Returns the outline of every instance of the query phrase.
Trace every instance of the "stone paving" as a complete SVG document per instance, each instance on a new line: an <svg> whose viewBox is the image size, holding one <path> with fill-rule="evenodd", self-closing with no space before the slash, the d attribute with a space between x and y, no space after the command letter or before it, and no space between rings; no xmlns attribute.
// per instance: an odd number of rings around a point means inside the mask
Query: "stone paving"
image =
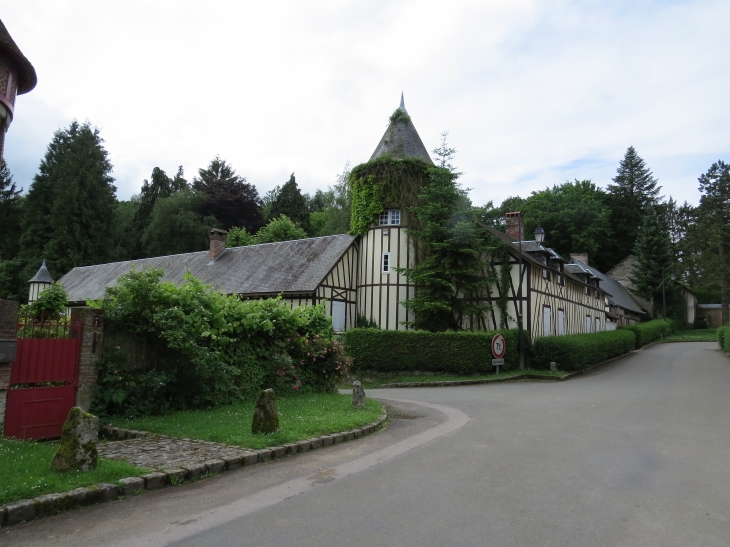
<svg viewBox="0 0 730 547"><path fill-rule="evenodd" d="M146 435L139 438L99 443L97 447L100 456L110 459L124 460L137 467L159 470L178 468L186 468L201 465L210 460L226 460L230 458L241 458L255 453L244 448L218 443L156 435Z"/></svg>

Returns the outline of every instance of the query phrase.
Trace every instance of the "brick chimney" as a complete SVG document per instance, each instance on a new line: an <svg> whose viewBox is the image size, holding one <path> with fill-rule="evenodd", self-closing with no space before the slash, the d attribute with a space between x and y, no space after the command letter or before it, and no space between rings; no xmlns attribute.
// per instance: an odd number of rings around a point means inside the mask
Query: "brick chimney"
<svg viewBox="0 0 730 547"><path fill-rule="evenodd" d="M506 232L507 236L514 241L524 240L523 214L520 212L509 212L505 214Z"/></svg>
<svg viewBox="0 0 730 547"><path fill-rule="evenodd" d="M209 232L210 245L209 254L209 264L212 264L222 255L226 248L226 243L228 232L224 230L216 228L212 228Z"/></svg>
<svg viewBox="0 0 730 547"><path fill-rule="evenodd" d="M570 257L579 261L586 265L588 265L588 253L582 252L584 253L570 253Z"/></svg>

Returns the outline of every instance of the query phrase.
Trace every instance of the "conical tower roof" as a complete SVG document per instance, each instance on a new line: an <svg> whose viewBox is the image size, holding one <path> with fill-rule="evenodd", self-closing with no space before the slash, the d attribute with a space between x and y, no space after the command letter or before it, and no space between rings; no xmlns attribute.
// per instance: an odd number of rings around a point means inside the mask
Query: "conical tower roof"
<svg viewBox="0 0 730 547"><path fill-rule="evenodd" d="M408 115L404 103L404 98L402 93L400 105L391 118L391 122L371 157L370 161L387 154L395 158L399 158L412 157L421 159L427 163L434 164L428 153L412 121Z"/></svg>
<svg viewBox="0 0 730 547"><path fill-rule="evenodd" d="M0 52L11 59L18 68L18 84L17 93L18 95L26 93L34 88L37 82L36 73L31 63L22 53L11 37L1 20L0 21Z"/></svg>
<svg viewBox="0 0 730 547"><path fill-rule="evenodd" d="M41 267L38 271L28 282L29 283L37 282L44 283L54 283L54 280L46 267L46 263L44 259Z"/></svg>

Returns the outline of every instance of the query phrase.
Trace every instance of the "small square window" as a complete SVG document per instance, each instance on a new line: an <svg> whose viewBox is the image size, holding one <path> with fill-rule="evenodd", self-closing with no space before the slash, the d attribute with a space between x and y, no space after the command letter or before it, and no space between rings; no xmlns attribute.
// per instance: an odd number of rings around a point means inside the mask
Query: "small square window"
<svg viewBox="0 0 730 547"><path fill-rule="evenodd" d="M590 287L586 286L585 289L585 294L588 295L590 294Z"/></svg>
<svg viewBox="0 0 730 547"><path fill-rule="evenodd" d="M388 223L389 217L389 213L388 211L384 211L380 213L379 220L379 224L382 225L387 225Z"/></svg>
<svg viewBox="0 0 730 547"><path fill-rule="evenodd" d="M382 256L382 274L389 274L390 272L390 252L384 252Z"/></svg>
<svg viewBox="0 0 730 547"><path fill-rule="evenodd" d="M542 271L542 275L543 279L550 280L550 273L548 270L544 269Z"/></svg>
<svg viewBox="0 0 730 547"><path fill-rule="evenodd" d="M396 209L390 211L390 224L393 225L399 225L400 223L400 210Z"/></svg>
<svg viewBox="0 0 730 547"><path fill-rule="evenodd" d="M564 285L565 283L564 276L560 275L557 276L557 281L559 285Z"/></svg>

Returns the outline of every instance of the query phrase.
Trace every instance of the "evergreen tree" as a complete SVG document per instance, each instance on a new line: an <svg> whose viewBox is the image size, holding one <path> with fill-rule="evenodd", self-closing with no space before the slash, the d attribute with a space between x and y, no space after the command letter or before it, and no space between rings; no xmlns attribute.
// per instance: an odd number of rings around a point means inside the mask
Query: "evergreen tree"
<svg viewBox="0 0 730 547"><path fill-rule="evenodd" d="M238 176L231 166L216 156L206 169L198 169L199 177L194 179L193 188L205 196L206 200L201 203L199 213L204 216L215 217L221 227L227 230L235 226L244 228L251 233L255 231L265 224L261 209L262 202L254 185L247 183L245 177Z"/></svg>
<svg viewBox="0 0 730 547"><path fill-rule="evenodd" d="M655 206L649 208L648 213L643 217L634 251L637 261L631 280L636 284L636 294L654 302L654 312L656 316L661 311L660 304L666 296L667 305L667 316L669 316L673 303L676 299L675 286L671 279L672 274L676 275L677 264L672 247L667 219L661 207Z"/></svg>
<svg viewBox="0 0 730 547"><path fill-rule="evenodd" d="M151 215L157 200L162 198L166 198L177 192L189 188L184 176L183 166L179 166L178 170L174 178L170 178L163 170L158 167L154 167L149 180L145 179L142 186L140 193L136 201L137 205L133 220L135 229L140 239L151 220Z"/></svg>
<svg viewBox="0 0 730 547"><path fill-rule="evenodd" d="M56 132L29 190L24 214L21 256L26 264L24 274L29 278L35 273L44 257L52 274L56 279L74 267L105 262L110 258L112 245L109 227L116 203L114 180L111 176L112 167L98 130L88 122L81 124L74 120L68 128Z"/></svg>
<svg viewBox="0 0 730 547"><path fill-rule="evenodd" d="M4 159L0 163L0 217L2 224L2 231L0 231L0 260L10 260L16 256L20 248L21 222L22 188L18 189L15 184L11 173Z"/></svg>
<svg viewBox="0 0 730 547"><path fill-rule="evenodd" d="M317 190L309 205L310 215L310 235L314 237L347 233L351 219L351 202L348 181L350 170L348 162L343 172L337 176L337 182L326 191Z"/></svg>
<svg viewBox="0 0 730 547"><path fill-rule="evenodd" d="M296 223L309 234L310 230L310 213L307 207L307 201L299 189L293 172L289 180L281 188L276 198L271 205L270 218L277 218L284 215Z"/></svg>
<svg viewBox="0 0 730 547"><path fill-rule="evenodd" d="M610 220L613 244L611 249L607 253L609 260L608 266L613 266L627 256L636 243L639 229L643 217L649 213L649 209L657 204L661 198L658 195L661 188L642 158L637 153L632 145L627 149L624 159L620 161L613 183L608 185L607 203L611 211Z"/></svg>

